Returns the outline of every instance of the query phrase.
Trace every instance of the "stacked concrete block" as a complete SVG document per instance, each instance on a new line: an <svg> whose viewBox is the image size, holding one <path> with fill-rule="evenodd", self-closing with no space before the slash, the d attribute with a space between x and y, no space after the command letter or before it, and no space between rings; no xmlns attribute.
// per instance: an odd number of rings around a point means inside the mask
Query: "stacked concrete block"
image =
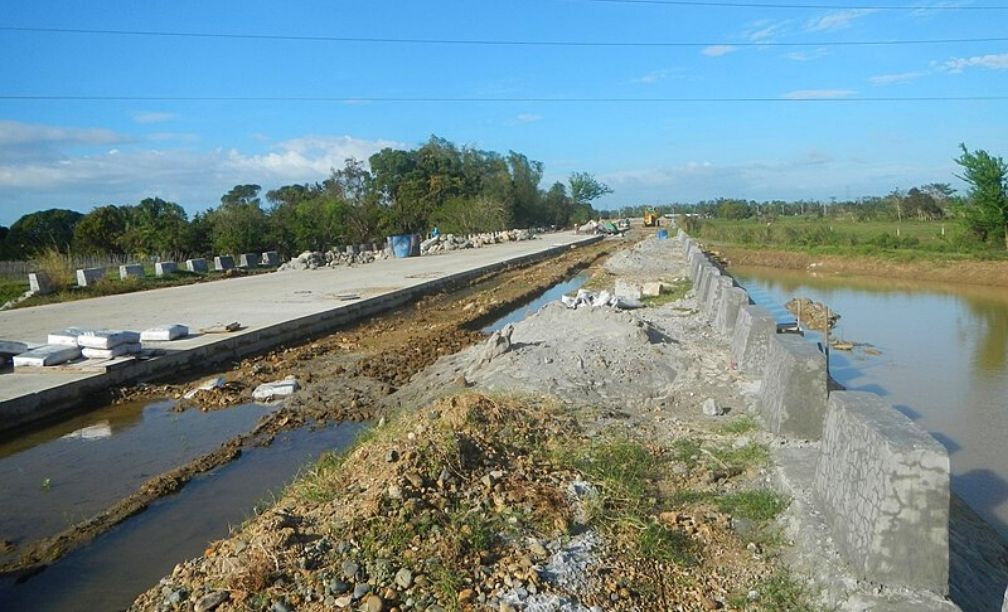
<svg viewBox="0 0 1008 612"><path fill-rule="evenodd" d="M104 268L98 267L94 268L77 269L76 274L77 282L78 286L83 287L93 285L106 277Z"/></svg>
<svg viewBox="0 0 1008 612"><path fill-rule="evenodd" d="M274 251L268 251L262 253L261 264L267 267L278 267L280 264L280 258L278 252Z"/></svg>
<svg viewBox="0 0 1008 612"><path fill-rule="evenodd" d="M826 410L828 393L825 356L813 345L801 336L794 334L775 334L770 337L766 362L763 372L759 408L771 432L786 436L809 440L817 440L821 437Z"/></svg>
<svg viewBox="0 0 1008 612"><path fill-rule="evenodd" d="M43 345L13 356L12 360L15 368L22 367L42 367L58 365L81 357L81 349L76 346L56 345Z"/></svg>
<svg viewBox="0 0 1008 612"><path fill-rule="evenodd" d="M258 267L260 256L254 253L246 253L240 254L239 258L238 267L246 269Z"/></svg>
<svg viewBox="0 0 1008 612"><path fill-rule="evenodd" d="M47 274L43 272L37 272L35 273L29 273L28 275L30 290L33 294L43 295L51 293L53 289L52 283Z"/></svg>
<svg viewBox="0 0 1008 612"><path fill-rule="evenodd" d="M717 330L729 337L733 337L735 326L740 308L744 305L748 303L748 295L744 289L732 286L723 292L720 300L718 304L718 309L715 318L715 326Z"/></svg>
<svg viewBox="0 0 1008 612"><path fill-rule="evenodd" d="M207 260L203 258L196 258L192 259L187 259L185 263L186 269L188 272L204 274L209 272L209 266Z"/></svg>
<svg viewBox="0 0 1008 612"><path fill-rule="evenodd" d="M229 256L216 256L214 259L215 270L219 272L223 272L234 268L235 266L233 257Z"/></svg>
<svg viewBox="0 0 1008 612"><path fill-rule="evenodd" d="M178 268L176 262L167 261L163 262L157 262L155 265L155 272L156 276L160 277L172 274L176 272Z"/></svg>
<svg viewBox="0 0 1008 612"><path fill-rule="evenodd" d="M845 391L831 393L814 484L814 488L833 532L833 538L851 566L861 577L872 582L927 589L943 595L948 594L949 556L950 464L946 448L875 394Z"/></svg>
<svg viewBox="0 0 1008 612"><path fill-rule="evenodd" d="M735 325L731 347L733 360L737 369L741 372L749 374L762 374L766 362L770 338L776 334L776 321L766 309L752 304L743 304L739 310Z"/></svg>
<svg viewBox="0 0 1008 612"><path fill-rule="evenodd" d="M119 274L121 280L127 280L131 278L143 278L145 274L143 266L138 264L119 265Z"/></svg>

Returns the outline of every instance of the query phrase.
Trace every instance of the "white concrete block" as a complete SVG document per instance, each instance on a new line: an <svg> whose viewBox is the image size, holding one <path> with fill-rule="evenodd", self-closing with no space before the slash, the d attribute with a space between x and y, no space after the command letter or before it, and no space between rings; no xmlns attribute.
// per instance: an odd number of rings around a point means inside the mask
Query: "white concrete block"
<svg viewBox="0 0 1008 612"><path fill-rule="evenodd" d="M33 294L44 295L52 292L53 288L52 283L47 274L43 272L28 273L30 290Z"/></svg>
<svg viewBox="0 0 1008 612"><path fill-rule="evenodd" d="M209 266L207 260L202 258L196 258L192 259L187 259L185 263L187 271L195 273L207 273L209 270Z"/></svg>
<svg viewBox="0 0 1008 612"><path fill-rule="evenodd" d="M662 292L663 283L655 281L657 282L652 282L644 283L641 289L642 296L647 296L652 297L659 296Z"/></svg>
<svg viewBox="0 0 1008 612"><path fill-rule="evenodd" d="M234 268L235 266L233 257L229 256L215 256L214 261L215 271L226 271Z"/></svg>
<svg viewBox="0 0 1008 612"><path fill-rule="evenodd" d="M80 357L81 351L78 347L74 346L58 345L44 345L20 354L13 357L14 367L40 367L58 365Z"/></svg>
<svg viewBox="0 0 1008 612"><path fill-rule="evenodd" d="M180 324L171 324L153 327L145 330L139 335L142 342L153 341L169 341L189 335L188 327Z"/></svg>
<svg viewBox="0 0 1008 612"><path fill-rule="evenodd" d="M83 356L89 359L109 359L122 356L136 354L141 351L141 344L137 342L135 343L126 343L118 344L108 349L88 348L82 349Z"/></svg>
<svg viewBox="0 0 1008 612"><path fill-rule="evenodd" d="M178 270L178 265L174 262L157 262L155 265L155 272L156 276L161 277L166 275L170 275Z"/></svg>
<svg viewBox="0 0 1008 612"><path fill-rule="evenodd" d="M239 259L238 268L254 268L258 267L260 256L254 253L247 253L239 255Z"/></svg>
<svg viewBox="0 0 1008 612"><path fill-rule="evenodd" d="M90 268L78 269L76 272L77 284L81 287L92 285L105 277L105 272L104 268L97 267L99 268Z"/></svg>
<svg viewBox="0 0 1008 612"><path fill-rule="evenodd" d="M134 331L118 330L88 330L81 333L77 338L77 345L83 348L109 349L122 344L140 343L140 334Z"/></svg>
<svg viewBox="0 0 1008 612"><path fill-rule="evenodd" d="M253 399L260 401L268 401L280 397L288 396L292 394L300 388L296 378L290 376L280 381L265 383L257 387L253 392Z"/></svg>
<svg viewBox="0 0 1008 612"><path fill-rule="evenodd" d="M121 280L126 280L130 278L143 278L145 274L143 266L138 264L119 265L119 274Z"/></svg>
<svg viewBox="0 0 1008 612"><path fill-rule="evenodd" d="M614 290L614 294L618 297L622 298L626 298L634 300L640 300L642 293L639 285L621 279L616 281Z"/></svg>
<svg viewBox="0 0 1008 612"><path fill-rule="evenodd" d="M59 331L48 334L47 340L47 344L51 345L72 346L78 346L77 338L86 331L91 331L84 328L71 327Z"/></svg>

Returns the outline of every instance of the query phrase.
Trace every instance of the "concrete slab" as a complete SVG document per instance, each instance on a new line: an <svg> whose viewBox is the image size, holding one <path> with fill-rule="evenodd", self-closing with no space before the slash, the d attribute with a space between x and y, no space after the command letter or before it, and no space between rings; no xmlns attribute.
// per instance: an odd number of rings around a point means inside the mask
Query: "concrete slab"
<svg viewBox="0 0 1008 612"><path fill-rule="evenodd" d="M172 342L163 355L147 360L129 360L99 369L47 369L41 372L0 374L0 431L61 413L87 395L112 385L147 379L190 367L212 365L321 332L409 302L420 295L473 278L490 271L554 255L577 244L595 242L599 237L565 233L544 234L530 241L514 241L485 248L450 252L436 256L383 260L368 265L257 275L0 312L0 335L10 340L41 344L50 332L83 323L93 328L146 329L163 323L165 312L186 323L194 334ZM244 327L233 333L198 333L236 320ZM339 297L351 294L361 296L357 301L343 301Z"/></svg>
<svg viewBox="0 0 1008 612"><path fill-rule="evenodd" d="M81 350L77 347L73 346L55 345L44 345L19 354L13 357L13 360L15 368L26 367L40 367L58 365L77 358L81 356Z"/></svg>
<svg viewBox="0 0 1008 612"><path fill-rule="evenodd" d="M145 342L157 342L172 341L186 336L190 333L187 326L180 324L170 324L152 327L142 331L140 335L140 341Z"/></svg>

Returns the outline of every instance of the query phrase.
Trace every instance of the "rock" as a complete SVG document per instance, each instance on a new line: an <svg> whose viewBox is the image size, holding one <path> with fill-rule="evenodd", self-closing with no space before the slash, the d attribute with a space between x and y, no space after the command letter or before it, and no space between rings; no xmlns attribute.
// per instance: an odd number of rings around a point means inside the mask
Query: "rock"
<svg viewBox="0 0 1008 612"><path fill-rule="evenodd" d="M459 592L457 596L458 603L469 603L475 598L475 594L474 590L470 588L466 588Z"/></svg>
<svg viewBox="0 0 1008 612"><path fill-rule="evenodd" d="M366 595L371 592L371 587L366 583L359 583L354 586L353 595L353 600L358 600L362 598Z"/></svg>
<svg viewBox="0 0 1008 612"><path fill-rule="evenodd" d="M393 484L388 486L387 492L389 499L399 500L403 499L403 495L402 488L397 485Z"/></svg>
<svg viewBox="0 0 1008 612"><path fill-rule="evenodd" d="M346 608L350 606L352 602L352 595L348 594L336 598L334 602L336 607L341 608Z"/></svg>
<svg viewBox="0 0 1008 612"><path fill-rule="evenodd" d="M636 284L620 279L615 282L614 293L616 297L629 299L632 300L640 300L642 296L642 292L641 287Z"/></svg>
<svg viewBox="0 0 1008 612"><path fill-rule="evenodd" d="M385 461L389 463L393 463L399 460L399 452L395 449L391 449L386 452Z"/></svg>
<svg viewBox="0 0 1008 612"><path fill-rule="evenodd" d="M710 416L721 416L725 414L724 409L712 398L707 398L702 404L702 410L705 415Z"/></svg>
<svg viewBox="0 0 1008 612"><path fill-rule="evenodd" d="M206 595L199 599L195 606L195 612L209 612L215 609L230 598L229 592L225 591L215 591Z"/></svg>
<svg viewBox="0 0 1008 612"><path fill-rule="evenodd" d="M282 380L259 385L253 392L253 399L259 401L269 401L275 398L288 396L300 389L297 379L291 375Z"/></svg>
<svg viewBox="0 0 1008 612"><path fill-rule="evenodd" d="M738 534L740 538L745 539L752 535L755 529L755 525L752 520L739 517L731 517L731 528Z"/></svg>
<svg viewBox="0 0 1008 612"><path fill-rule="evenodd" d="M333 579L326 585L326 589L329 594L337 596L345 594L350 590L351 586L350 584L339 579Z"/></svg>
<svg viewBox="0 0 1008 612"><path fill-rule="evenodd" d="M494 359L508 352L511 348L511 338L514 328L512 324L508 324L503 328L495 333L487 340L480 360L482 364L490 363Z"/></svg>
<svg viewBox="0 0 1008 612"><path fill-rule="evenodd" d="M641 296L655 297L661 295L664 283L658 282L647 282L649 283L644 283L641 289Z"/></svg>
<svg viewBox="0 0 1008 612"><path fill-rule="evenodd" d="M341 565L341 569L343 576L349 580L353 580L357 577L359 570L358 564L351 560L345 560Z"/></svg>
<svg viewBox="0 0 1008 612"><path fill-rule="evenodd" d="M395 574L395 582L401 589L407 589L413 584L413 576L411 571L407 568L402 568Z"/></svg>
<svg viewBox="0 0 1008 612"><path fill-rule="evenodd" d="M538 558L544 558L549 556L549 552L543 544L538 540L533 540L529 545L529 550L532 554L534 556Z"/></svg>
<svg viewBox="0 0 1008 612"><path fill-rule="evenodd" d="M215 377L206 380L198 386L186 392L183 397L186 399L192 399L200 391L206 391L221 388L225 385L225 379L221 377Z"/></svg>
<svg viewBox="0 0 1008 612"><path fill-rule="evenodd" d="M293 608L288 604L284 601L275 601L270 608L271 612L293 612Z"/></svg>
<svg viewBox="0 0 1008 612"><path fill-rule="evenodd" d="M381 597L373 594L368 596L365 600L363 609L369 612L381 612L384 608L384 603Z"/></svg>

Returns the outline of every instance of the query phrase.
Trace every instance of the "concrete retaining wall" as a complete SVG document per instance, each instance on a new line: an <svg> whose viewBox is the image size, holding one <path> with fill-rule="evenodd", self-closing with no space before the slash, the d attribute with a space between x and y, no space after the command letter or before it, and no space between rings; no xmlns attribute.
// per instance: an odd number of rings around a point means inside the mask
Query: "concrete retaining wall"
<svg viewBox="0 0 1008 612"><path fill-rule="evenodd" d="M827 400L826 357L814 346L799 335L774 333L769 339L766 363L763 372L759 406L760 411L770 430L782 435L816 441L821 438Z"/></svg>
<svg viewBox="0 0 1008 612"><path fill-rule="evenodd" d="M948 594L949 562L949 457L943 446L875 394L845 391L831 393L815 480L815 489L834 534L834 539L851 567L867 580L930 590L943 594Z"/></svg>
<svg viewBox="0 0 1008 612"><path fill-rule="evenodd" d="M770 338L776 334L776 322L770 313L763 308L752 304L743 304L739 309L734 328L731 346L732 359L738 371L748 374L761 374L766 364Z"/></svg>
<svg viewBox="0 0 1008 612"><path fill-rule="evenodd" d="M739 287L732 286L722 293L715 319L715 329L731 338L733 337L739 311L742 306L748 304L748 295L745 290Z"/></svg>

